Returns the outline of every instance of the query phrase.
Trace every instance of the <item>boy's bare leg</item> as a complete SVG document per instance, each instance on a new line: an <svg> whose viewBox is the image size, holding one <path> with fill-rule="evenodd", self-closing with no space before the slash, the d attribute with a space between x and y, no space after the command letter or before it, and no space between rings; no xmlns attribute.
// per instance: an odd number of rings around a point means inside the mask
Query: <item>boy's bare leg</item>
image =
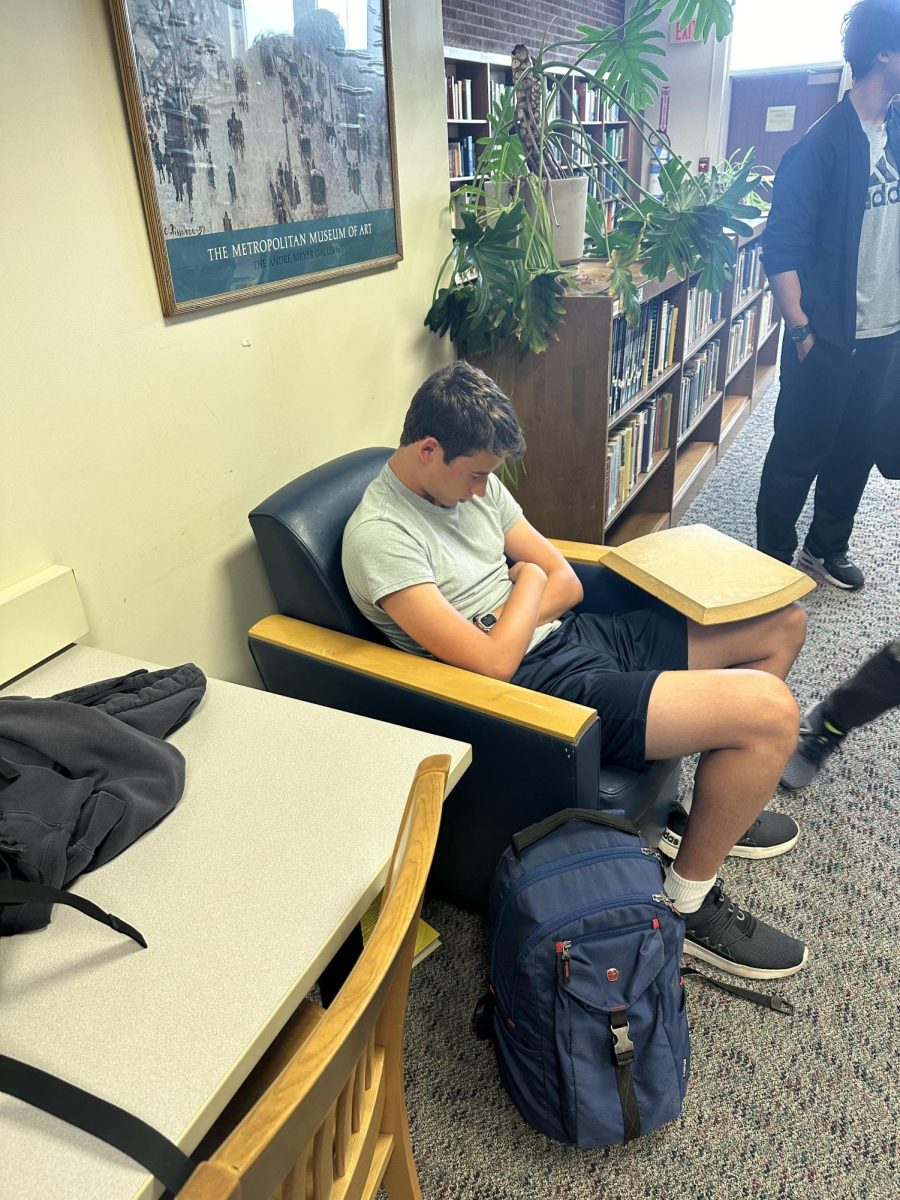
<svg viewBox="0 0 900 1200"><path fill-rule="evenodd" d="M769 802L785 765L796 744L799 726L799 710L787 686L773 674L749 669L717 669L661 673L651 692L647 721L646 753L649 760L702 752L703 757L696 771L690 818L678 853L677 871L684 880L707 880L716 875L727 853Z"/></svg>
<svg viewBox="0 0 900 1200"><path fill-rule="evenodd" d="M759 617L717 626L702 626L688 621L688 670L698 670L737 667L750 667L785 679L804 642L806 630L806 614L797 605L790 605L775 612Z"/></svg>

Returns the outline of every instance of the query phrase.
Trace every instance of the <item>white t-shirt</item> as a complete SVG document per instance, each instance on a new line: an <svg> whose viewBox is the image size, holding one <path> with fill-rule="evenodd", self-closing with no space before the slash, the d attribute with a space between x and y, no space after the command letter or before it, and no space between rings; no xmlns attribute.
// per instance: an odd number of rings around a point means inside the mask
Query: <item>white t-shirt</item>
<svg viewBox="0 0 900 1200"><path fill-rule="evenodd" d="M871 173L861 235L857 275L857 338L869 338L887 336L900 330L900 173L888 146L886 125L872 126L861 123L870 143Z"/></svg>
<svg viewBox="0 0 900 1200"><path fill-rule="evenodd" d="M504 536L522 515L522 509L495 475L489 475L486 495L444 508L416 495L397 478L388 462L370 485L345 527L342 549L342 566L351 597L364 616L400 649L427 656L427 651L394 623L378 604L383 597L416 584L433 583L449 603L468 619L488 613L505 602L512 588L504 551ZM537 627L529 651L560 623L554 622Z"/></svg>

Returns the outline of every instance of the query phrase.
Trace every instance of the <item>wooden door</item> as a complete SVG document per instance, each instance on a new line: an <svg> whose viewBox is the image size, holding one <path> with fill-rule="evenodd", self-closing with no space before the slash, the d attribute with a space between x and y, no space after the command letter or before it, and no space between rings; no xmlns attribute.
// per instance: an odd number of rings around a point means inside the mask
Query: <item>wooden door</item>
<svg viewBox="0 0 900 1200"><path fill-rule="evenodd" d="M841 76L841 68L827 67L738 74L731 77L731 99L727 147L727 155L753 148L755 162L776 171L783 155L838 99ZM792 127L767 130L767 124Z"/></svg>

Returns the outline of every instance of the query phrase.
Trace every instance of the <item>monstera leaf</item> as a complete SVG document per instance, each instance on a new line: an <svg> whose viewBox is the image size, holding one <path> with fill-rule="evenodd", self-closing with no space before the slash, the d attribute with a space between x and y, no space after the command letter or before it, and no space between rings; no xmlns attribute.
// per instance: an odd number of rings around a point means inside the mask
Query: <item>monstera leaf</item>
<svg viewBox="0 0 900 1200"><path fill-rule="evenodd" d="M532 276L527 284L523 298L519 326L519 357L524 356L526 352L541 353L546 350L551 338L556 338L555 328L566 314L562 301L565 291L565 280L559 271L543 271Z"/></svg>
<svg viewBox="0 0 900 1200"><path fill-rule="evenodd" d="M695 37L705 42L714 28L717 40L721 41L726 35L732 31L734 0L678 0L669 17L670 21L677 22L683 26L696 19ZM664 3L656 7L665 8Z"/></svg>
<svg viewBox="0 0 900 1200"><path fill-rule="evenodd" d="M629 18L618 28L599 29L586 25L577 25L580 41L570 43L574 49L588 61L600 60L595 78L614 93L624 95L636 109L647 108L659 94L660 84L667 81L666 72L652 59L665 56L663 31L652 28L659 14L654 9L636 6Z"/></svg>

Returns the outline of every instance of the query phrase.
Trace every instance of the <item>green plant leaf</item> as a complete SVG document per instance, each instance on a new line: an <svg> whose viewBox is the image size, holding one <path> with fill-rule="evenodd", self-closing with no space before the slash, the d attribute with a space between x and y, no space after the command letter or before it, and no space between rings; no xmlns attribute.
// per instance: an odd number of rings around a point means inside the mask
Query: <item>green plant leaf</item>
<svg viewBox="0 0 900 1200"><path fill-rule="evenodd" d="M648 107L659 93L659 82L668 80L664 71L652 58L665 56L664 35L661 30L652 28L658 14L654 9L636 5L631 15L619 28L598 29L587 25L576 26L581 39L570 44L589 61L600 60L594 79L597 85L602 85L613 93L626 95L634 107L641 109Z"/></svg>
<svg viewBox="0 0 900 1200"><path fill-rule="evenodd" d="M546 350L551 337L556 338L554 330L565 315L565 309L562 302L565 292L565 278L558 270L538 273L529 280L521 303L519 329L519 356L523 357L528 351L537 354Z"/></svg>
<svg viewBox="0 0 900 1200"><path fill-rule="evenodd" d="M714 28L716 38L719 42L728 34L732 32L733 24L734 0L678 0L669 18L673 22L679 22L683 27L696 18L696 36L703 41L707 40Z"/></svg>
<svg viewBox="0 0 900 1200"><path fill-rule="evenodd" d="M614 252L610 259L610 273L609 290L611 295L618 300L627 322L633 327L639 323L641 309L639 292L632 273L628 255L620 256L619 252Z"/></svg>

